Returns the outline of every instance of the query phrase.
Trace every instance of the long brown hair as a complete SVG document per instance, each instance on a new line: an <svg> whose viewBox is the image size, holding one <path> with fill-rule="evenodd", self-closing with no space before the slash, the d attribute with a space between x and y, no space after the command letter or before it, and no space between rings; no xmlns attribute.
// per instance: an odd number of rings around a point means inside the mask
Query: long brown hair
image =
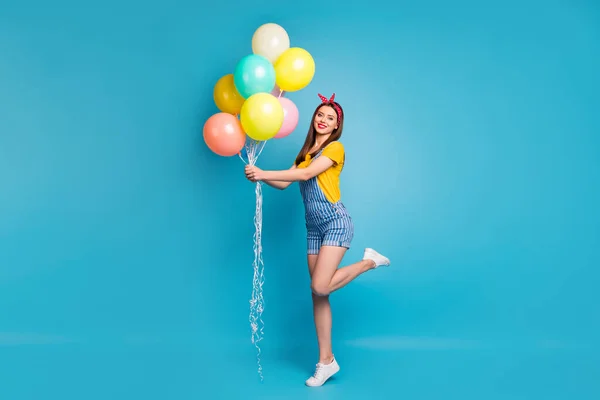
<svg viewBox="0 0 600 400"><path fill-rule="evenodd" d="M336 102L327 102L318 105L313 114L308 132L304 143L296 158L295 163L296 166L305 160L307 155L315 143L317 135L314 128L314 120L320 108L324 106L332 106L334 103L337 107L331 107L339 118L339 122L336 130L335 128L325 142L317 149L310 154L312 159L319 151L332 142L339 140L342 135L344 119L344 113L342 107ZM338 111L336 109L338 106L342 115L337 115Z"/></svg>

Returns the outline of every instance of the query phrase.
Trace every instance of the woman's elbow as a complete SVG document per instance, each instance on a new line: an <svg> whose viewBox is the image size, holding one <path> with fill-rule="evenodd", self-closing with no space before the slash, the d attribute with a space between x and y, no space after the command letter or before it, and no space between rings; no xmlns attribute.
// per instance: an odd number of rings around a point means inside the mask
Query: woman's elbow
<svg viewBox="0 0 600 400"><path fill-rule="evenodd" d="M313 176L310 171L306 170L303 170L300 177L300 181L306 181L310 180Z"/></svg>
<svg viewBox="0 0 600 400"><path fill-rule="evenodd" d="M288 188L292 183L293 182L282 182L277 188L282 191Z"/></svg>

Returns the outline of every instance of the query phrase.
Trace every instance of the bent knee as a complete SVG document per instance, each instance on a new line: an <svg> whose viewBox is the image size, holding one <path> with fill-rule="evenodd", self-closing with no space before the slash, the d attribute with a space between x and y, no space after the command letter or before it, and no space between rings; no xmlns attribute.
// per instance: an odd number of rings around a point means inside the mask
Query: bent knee
<svg viewBox="0 0 600 400"><path fill-rule="evenodd" d="M312 292L316 295L319 296L328 296L330 293L329 283L318 282L312 282L311 287Z"/></svg>

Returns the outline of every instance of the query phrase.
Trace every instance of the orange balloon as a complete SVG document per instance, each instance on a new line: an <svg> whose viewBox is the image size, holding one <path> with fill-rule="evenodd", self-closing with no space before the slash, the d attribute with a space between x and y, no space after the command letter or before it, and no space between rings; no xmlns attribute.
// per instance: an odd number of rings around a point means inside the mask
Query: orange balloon
<svg viewBox="0 0 600 400"><path fill-rule="evenodd" d="M220 111L232 114L239 114L241 107L245 100L239 93L236 88L234 82L234 74L228 74L221 77L214 86L213 93L213 98L216 105Z"/></svg>
<svg viewBox="0 0 600 400"><path fill-rule="evenodd" d="M203 134L204 140L209 149L218 155L228 157L240 153L245 144L246 136L242 128L240 121L234 115L227 113L221 112L213 115L205 122L203 129Z"/></svg>

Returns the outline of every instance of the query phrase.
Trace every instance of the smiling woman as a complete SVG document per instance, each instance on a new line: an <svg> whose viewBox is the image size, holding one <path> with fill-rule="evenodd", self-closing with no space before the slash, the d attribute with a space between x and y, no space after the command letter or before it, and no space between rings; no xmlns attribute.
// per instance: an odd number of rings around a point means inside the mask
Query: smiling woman
<svg viewBox="0 0 600 400"><path fill-rule="evenodd" d="M349 217L329 218L341 181L341 198L354 223L354 237L341 265L363 259L363 241L393 261L392 267L366 272L329 298L333 314L333 350L341 369L315 396L350 399L444 399L451 393L459 399L600 399L600 267L600 134L600 8L597 1L457 1L391 2L383 12L371 2L354 2L353 7L323 8L323 2L237 2L235 8L186 0L171 8L152 0L107 0L91 2L29 0L11 2L0 14L0 350L3 399L117 400L307 398L304 380L313 373L320 346L323 365L330 363L329 306L325 293L361 268L333 268L340 246L323 246L318 255L305 253L307 245L347 238ZM263 183L261 246L265 280L253 279L254 271L262 271L262 259L254 254L255 186L242 175L242 160L219 156L203 143L202 122L221 110L238 115L244 100L236 95L233 76L235 63L250 52L250 35L269 14L290 32L291 45L309 49L319 68L305 91L291 92L313 69L300 74L292 68L301 51L277 62L276 70L288 72L272 94L295 102L301 121L283 140L269 140L257 166L291 171L254 171ZM299 185L321 226L311 222L308 237ZM336 133L333 104L322 104L318 91L344 106ZM266 320L253 332L246 316L264 306ZM258 378L255 339L259 339L265 381ZM270 57L282 50L279 43L257 49ZM334 134L344 133L328 144L319 122ZM263 303L251 303L256 287L264 288ZM320 367L317 384L336 368ZM211 96L218 79L230 73L217 87L218 107Z"/></svg>
<svg viewBox="0 0 600 400"><path fill-rule="evenodd" d="M255 166L245 166L246 177L253 182L262 181L273 187L283 190L293 182L300 182L300 189L304 204L307 232L307 259L311 282L314 319L319 347L319 360L314 374L305 381L307 386L321 386L340 369L333 353L331 339L332 320L329 294L345 286L362 273L379 266L391 264L389 260L371 248L365 249L362 260L342 268L338 268L354 237L354 226L351 216L341 201L340 176L345 164L345 149L340 141L343 129L344 114L341 105L334 101L335 94L328 99L319 94L321 102L314 111L306 139L291 168L283 171L263 171Z"/></svg>

